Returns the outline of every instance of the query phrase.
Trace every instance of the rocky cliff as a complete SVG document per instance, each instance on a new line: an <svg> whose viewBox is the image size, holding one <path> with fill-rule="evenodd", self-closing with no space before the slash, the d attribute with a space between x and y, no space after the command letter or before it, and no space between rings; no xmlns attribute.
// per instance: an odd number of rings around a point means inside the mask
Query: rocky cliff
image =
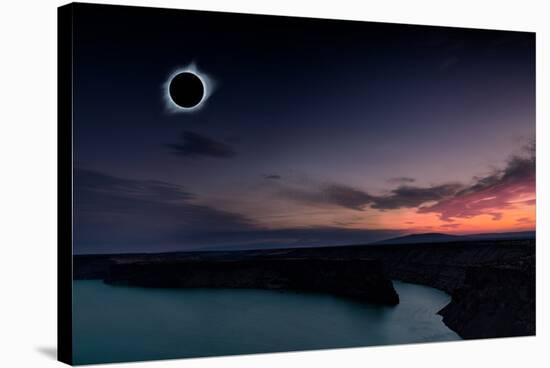
<svg viewBox="0 0 550 368"><path fill-rule="evenodd" d="M515 240L489 240L427 244L380 245L240 251L228 252L201 252L96 256L74 256L74 279L103 279L107 282L152 287L242 287L283 288L327 292L385 304L395 304L398 299L389 279L421 284L443 290L451 295L452 301L439 312L448 326L465 339L480 338L535 335L535 239L519 239Z"/></svg>
<svg viewBox="0 0 550 368"><path fill-rule="evenodd" d="M535 240L505 240L503 241L481 241L477 242L436 244L421 246L386 246L382 248L363 251L362 255L378 259L383 263L390 278L408 282L422 284L440 289L450 294L452 298L451 302L439 312L443 318L443 322L465 339L505 337L534 335L536 331L535 314Z"/></svg>
<svg viewBox="0 0 550 368"><path fill-rule="evenodd" d="M452 292L452 301L439 312L445 324L460 334L462 338L469 339L534 335L536 330L535 319L536 306L535 301L535 279L534 268L528 270L508 267L471 267L466 270L466 275L463 284Z"/></svg>
<svg viewBox="0 0 550 368"><path fill-rule="evenodd" d="M251 288L297 290L312 292L324 292L372 303L391 305L398 304L399 299L391 281L386 277L379 262L371 260L311 259L201 260L181 260L157 259L157 260L133 262L117 261L111 262L108 272L104 279L106 283L145 287L164 288Z"/></svg>

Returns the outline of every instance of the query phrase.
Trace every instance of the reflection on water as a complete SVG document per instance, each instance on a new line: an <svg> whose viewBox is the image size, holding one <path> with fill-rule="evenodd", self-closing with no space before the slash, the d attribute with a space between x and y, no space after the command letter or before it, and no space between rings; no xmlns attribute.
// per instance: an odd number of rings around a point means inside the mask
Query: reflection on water
<svg viewBox="0 0 550 368"><path fill-rule="evenodd" d="M95 281L74 281L74 358L76 364L190 357L346 347L437 341L458 340L458 336L444 325L436 312L449 302L450 297L441 291L419 285L393 282L402 302L396 307L385 307L366 304L330 295L279 291L235 289L148 289L111 286Z"/></svg>

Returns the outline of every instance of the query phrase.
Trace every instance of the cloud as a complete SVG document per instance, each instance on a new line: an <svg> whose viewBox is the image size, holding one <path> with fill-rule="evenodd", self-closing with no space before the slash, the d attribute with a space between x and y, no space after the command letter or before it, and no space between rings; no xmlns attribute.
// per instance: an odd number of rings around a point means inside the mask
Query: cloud
<svg viewBox="0 0 550 368"><path fill-rule="evenodd" d="M75 182L79 191L95 191L100 194L108 195L116 194L120 196L152 201L183 201L195 198L195 196L185 190L182 186L155 180L134 180L118 178L95 171L82 169L76 169L74 174L75 178Z"/></svg>
<svg viewBox="0 0 550 368"><path fill-rule="evenodd" d="M177 244L180 240L176 234L191 231L234 231L255 229L255 223L242 215L195 203L196 196L179 185L159 181L139 180L121 178L90 170L75 169L74 195L75 207L75 248L80 249L97 248L126 245L131 247L143 244L154 244L158 246L169 243Z"/></svg>
<svg viewBox="0 0 550 368"><path fill-rule="evenodd" d="M388 183L395 184L408 184L412 183L416 181L416 179L409 177L395 177L387 180Z"/></svg>
<svg viewBox="0 0 550 368"><path fill-rule="evenodd" d="M531 219L527 217L524 217L516 219L516 222L519 224L532 224L534 221Z"/></svg>
<svg viewBox="0 0 550 368"><path fill-rule="evenodd" d="M373 200L371 207L375 209L387 210L405 208L415 208L427 202L437 201L451 196L463 186L457 183L449 183L440 185L425 187L406 186L401 186L391 191L388 195L378 196Z"/></svg>
<svg viewBox="0 0 550 368"><path fill-rule="evenodd" d="M393 210L405 208L417 208L418 213L436 213L442 221L451 222L457 219L466 219L481 215L490 215L495 222L501 220L503 216L502 210L514 208L519 205L535 205L535 151L534 144L526 147L523 154L511 156L503 169L493 171L487 175L479 177L474 177L470 184L448 183L423 187L410 185L401 185L385 194L379 195L374 195L360 189L340 184L331 184L319 185L313 189L282 188L278 194L287 198L318 206L337 206L359 211L369 208L381 210Z"/></svg>
<svg viewBox="0 0 550 368"><path fill-rule="evenodd" d="M513 208L520 204L529 206L534 204L536 171L534 146L527 149L527 155L510 157L504 169L494 171L488 175L474 178L474 183L455 193L453 196L437 202L437 203L419 208L418 213L436 213L444 221L451 221L461 218L470 218L485 214L492 216L493 220L497 221L502 218L502 210Z"/></svg>
<svg viewBox="0 0 550 368"><path fill-rule="evenodd" d="M440 226L444 228L455 229L461 226L460 224L454 223L451 223L442 225Z"/></svg>
<svg viewBox="0 0 550 368"><path fill-rule="evenodd" d="M285 188L279 193L284 196L291 199L297 200L311 204L324 205L334 205L350 209L361 211L368 206L375 209L385 210L417 207L424 203L432 201L436 201L451 195L463 186L454 183L427 187L401 186L387 193L389 194L376 196L368 193L359 189L340 184L335 184L325 185L315 191L310 191L299 189L293 189Z"/></svg>
<svg viewBox="0 0 550 368"><path fill-rule="evenodd" d="M263 175L264 179L276 180L280 180L282 177L280 175L274 174L271 174L267 175Z"/></svg>
<svg viewBox="0 0 550 368"><path fill-rule="evenodd" d="M298 201L312 205L333 205L361 211L367 205L372 202L373 197L363 191L345 185L337 184L332 184L330 185L326 185L315 191L293 188L284 188L279 191L279 195L293 200Z"/></svg>
<svg viewBox="0 0 550 368"><path fill-rule="evenodd" d="M344 207L357 210L362 210L364 206L373 201L373 197L367 193L357 189L342 185L337 185L333 184L328 186L324 190L324 195L330 202L338 205Z"/></svg>
<svg viewBox="0 0 550 368"><path fill-rule="evenodd" d="M184 131L180 137L181 143L165 144L172 149L171 153L180 156L193 158L202 157L230 158L236 155L236 153L232 147L227 144L190 131Z"/></svg>
<svg viewBox="0 0 550 368"><path fill-rule="evenodd" d="M313 227L270 229L263 228L246 216L197 203L200 198L186 190L184 186L161 181L141 180L122 178L91 170L75 168L74 202L75 206L74 245L76 254L97 253L158 252L207 249L228 249L274 247L315 246L362 244L400 235L400 230L389 230L347 229L340 227Z"/></svg>

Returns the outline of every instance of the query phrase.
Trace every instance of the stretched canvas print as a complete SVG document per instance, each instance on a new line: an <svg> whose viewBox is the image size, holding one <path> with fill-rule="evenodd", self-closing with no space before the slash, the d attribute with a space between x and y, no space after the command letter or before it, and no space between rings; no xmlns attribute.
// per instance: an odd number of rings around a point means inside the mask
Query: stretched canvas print
<svg viewBox="0 0 550 368"><path fill-rule="evenodd" d="M59 359L69 365L259 353L535 335L535 33L411 25L85 4L72 4L59 8Z"/></svg>

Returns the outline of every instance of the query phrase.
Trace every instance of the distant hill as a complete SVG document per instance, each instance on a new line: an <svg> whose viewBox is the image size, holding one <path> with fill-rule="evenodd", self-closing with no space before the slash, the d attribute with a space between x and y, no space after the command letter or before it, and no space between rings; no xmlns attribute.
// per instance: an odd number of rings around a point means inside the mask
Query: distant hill
<svg viewBox="0 0 550 368"><path fill-rule="evenodd" d="M463 236L452 235L441 233L422 233L420 234L413 234L395 238L393 238L373 243L378 245L393 244L410 244L427 243L431 243L450 242L463 240Z"/></svg>
<svg viewBox="0 0 550 368"><path fill-rule="evenodd" d="M441 243L461 241L497 240L516 239L530 239L535 238L535 231L525 231L523 232L489 233L465 235L453 235L441 233L430 233L412 234L395 238L388 239L372 243L370 244L380 245L403 244L435 243Z"/></svg>
<svg viewBox="0 0 550 368"><path fill-rule="evenodd" d="M465 236L472 240L484 240L489 239L487 240L496 239L532 239L536 237L536 231L523 231L521 232L516 232L494 233L490 233L474 234Z"/></svg>

